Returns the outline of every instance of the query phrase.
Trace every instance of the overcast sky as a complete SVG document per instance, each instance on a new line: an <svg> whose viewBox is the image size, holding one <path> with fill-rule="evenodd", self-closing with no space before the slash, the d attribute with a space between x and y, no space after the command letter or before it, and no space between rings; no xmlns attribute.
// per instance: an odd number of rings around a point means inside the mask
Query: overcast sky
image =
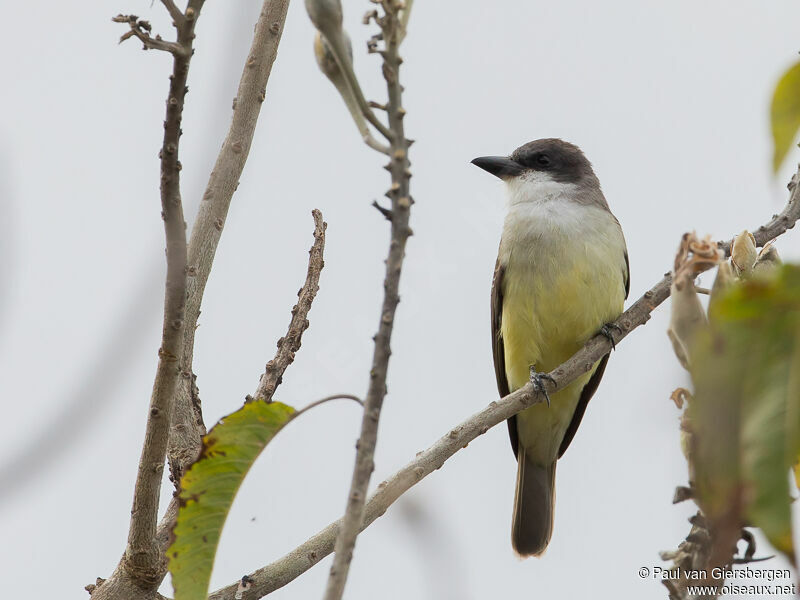
<svg viewBox="0 0 800 600"><path fill-rule="evenodd" d="M784 205L797 148L777 178L770 176L769 99L776 79L798 57L800 5L790 0L754 1L465 2L417 0L403 54L407 135L413 138L412 223L376 461L373 487L462 420L496 398L489 332L489 289L504 210L503 184L468 163L475 156L506 153L534 138L561 137L581 146L595 167L612 210L621 222L630 252L631 303L669 270L681 234L690 229L722 239L765 222ZM116 13L136 13L169 38L169 23L158 0L92 1L73 3L5 3L0 104L0 384L5 418L0 443L0 560L6 597L86 598L83 586L111 573L124 547L135 476L160 338L164 259L157 162L170 57L116 40L126 29L109 21ZM569 451L559 463L554 537L544 558L519 561L510 550L510 525L516 466L503 425L481 437L405 496L359 538L347 591L350 599L618 598L661 599L667 596L658 580L638 578L639 567L661 565L657 552L675 547L688 532L693 504L671 505L674 487L688 479L678 442L678 413L668 393L687 382L666 337L667 304L617 349ZM234 200L203 304L194 363L207 425L237 408L256 383L287 325L312 240L311 208L320 208L329 226L324 271L301 350L275 397L297 407L334 392L364 394L379 311L388 225L369 204L389 187L382 157L362 144L341 101L313 62L311 27L300 0L291 7L250 157ZM343 513L361 415L355 405L335 402L310 412L281 433L245 480L223 534L211 586L217 588L289 551ZM207 2L199 22L182 138L183 194L189 226L229 122L231 105L260 1ZM346 24L354 43L356 68L369 99L384 100L378 58L365 54L363 42L375 31L360 24L369 2L346 0ZM271 597L296 600L321 596L329 559ZM800 238L794 231L777 244L782 256L800 260Z"/></svg>

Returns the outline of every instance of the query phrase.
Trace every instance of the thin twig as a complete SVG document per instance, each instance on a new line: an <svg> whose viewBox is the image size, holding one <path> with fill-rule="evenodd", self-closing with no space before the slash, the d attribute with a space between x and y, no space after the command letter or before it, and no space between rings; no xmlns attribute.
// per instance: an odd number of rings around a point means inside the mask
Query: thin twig
<svg viewBox="0 0 800 600"><path fill-rule="evenodd" d="M385 3L385 16L378 21L383 31L386 47L383 57L383 72L387 85L388 97L387 114L392 135L387 137L391 145L391 160L388 166L392 183L387 195L391 201L391 238L386 264L383 303L378 331L375 337L375 346L355 464L345 512L335 546L335 555L325 591L325 600L338 600L342 597L357 536L363 527L365 502L371 474L374 469L374 457L380 413L385 396L388 365L391 352L390 345L396 310L399 300L399 284L407 240L411 233L409 218L411 203L409 188L410 176L408 154L409 145L404 132L405 111L402 106L402 87L399 80L399 71L402 60L399 55L400 31L401 26L397 12L398 4Z"/></svg>
<svg viewBox="0 0 800 600"><path fill-rule="evenodd" d="M139 19L134 15L118 15L111 20L117 23L127 23L131 29L120 37L119 44L134 36L141 41L145 50L152 49L164 51L175 55L184 57L191 56L186 54L187 50L180 42L170 42L163 40L159 35L154 38L150 35L150 26L149 22Z"/></svg>
<svg viewBox="0 0 800 600"><path fill-rule="evenodd" d="M278 349L274 358L267 363L265 372L262 376L255 394L252 399L270 402L277 386L281 383L282 377L287 367L293 362L295 354L300 347L303 332L308 328L309 324L307 317L314 299L319 288L319 279L324 263L323 257L325 242L325 232L327 225L323 220L321 212L315 208L312 213L315 222L314 237L314 242L309 252L309 259L305 283L298 293L298 302L292 309L292 315L286 336L279 339L277 344Z"/></svg>
<svg viewBox="0 0 800 600"><path fill-rule="evenodd" d="M293 309L287 335L278 342L278 352L273 360L268 363L266 372L261 378L255 396L248 396L246 401L252 401L256 398L267 401L271 401L275 388L281 381L280 377L294 358L294 354L300 346L302 333L308 326L307 316L314 298L319 288L319 277L324 264L325 231L327 226L319 210L315 209L311 212L315 222L314 241L309 252L309 260L305 282L298 294L298 302ZM169 504L158 529L158 539L160 548L163 553L172 541L171 532L176 520L179 506L177 494ZM297 415L315 406L328 401L340 398L352 399L363 406L363 402L358 397L347 394L339 394L320 399L298 411Z"/></svg>
<svg viewBox="0 0 800 600"><path fill-rule="evenodd" d="M379 518L403 494L429 474L438 469L453 455L486 431L529 406L542 401L529 383L498 401L494 401L481 411L452 429L429 448L418 455L404 467L378 485L365 506L362 530ZM278 560L249 574L253 583L248 600L260 598L284 586L319 562L333 551L343 519L332 523L302 544ZM609 340L601 334L588 341L580 351L550 373L556 384L546 381L549 393L562 389L588 370L611 349ZM651 312L670 295L671 274L667 274L623 313L615 322L622 332L615 339L617 345L632 331L649 320ZM792 227L800 217L800 195L794 187L793 192L787 205L782 212L754 233L760 247ZM237 585L233 583L209 595L209 600L233 600Z"/></svg>
<svg viewBox="0 0 800 600"><path fill-rule="evenodd" d="M378 210L385 219L391 222L393 219L393 214L391 209L388 209L380 205L377 201L373 201L371 205Z"/></svg>
<svg viewBox="0 0 800 600"><path fill-rule="evenodd" d="M316 407L334 400L343 399L351 400L359 404L363 409L364 403L358 396L351 394L333 394L335 395L330 395L310 403L295 413L295 417Z"/></svg>

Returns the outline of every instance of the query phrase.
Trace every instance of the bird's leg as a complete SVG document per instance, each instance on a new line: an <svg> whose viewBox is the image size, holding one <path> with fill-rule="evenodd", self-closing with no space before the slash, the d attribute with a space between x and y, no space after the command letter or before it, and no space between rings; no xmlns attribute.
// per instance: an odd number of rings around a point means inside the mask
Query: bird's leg
<svg viewBox="0 0 800 600"><path fill-rule="evenodd" d="M599 333L605 337L610 341L612 347L612 351L616 349L615 345L615 341L613 335L612 330L616 330L620 334L622 334L622 330L619 326L612 322L605 324L600 328Z"/></svg>
<svg viewBox="0 0 800 600"><path fill-rule="evenodd" d="M530 380L535 390L543 394L549 408L550 404L550 398L544 383L545 379L556 385L556 381L547 373L538 373L535 369L535 365L530 365Z"/></svg>

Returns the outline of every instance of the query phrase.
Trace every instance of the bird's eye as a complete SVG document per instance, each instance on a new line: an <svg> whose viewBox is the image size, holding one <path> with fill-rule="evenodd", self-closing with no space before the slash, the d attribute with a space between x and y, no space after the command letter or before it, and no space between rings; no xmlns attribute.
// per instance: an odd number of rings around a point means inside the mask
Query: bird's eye
<svg viewBox="0 0 800 600"><path fill-rule="evenodd" d="M540 166L545 167L550 166L551 162L549 157L545 154L539 154L536 158L536 163Z"/></svg>

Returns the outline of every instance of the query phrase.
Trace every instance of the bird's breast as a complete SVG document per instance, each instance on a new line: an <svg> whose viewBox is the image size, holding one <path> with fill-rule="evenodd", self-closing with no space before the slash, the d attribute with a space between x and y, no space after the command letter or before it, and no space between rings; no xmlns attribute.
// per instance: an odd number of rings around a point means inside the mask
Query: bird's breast
<svg viewBox="0 0 800 600"><path fill-rule="evenodd" d="M535 365L538 371L545 372L554 368L571 356L605 323L614 319L621 313L624 302L625 244L618 222L605 208L561 201L512 205L505 223L500 249L500 262L505 267L501 329L505 350L506 371L511 389L516 389L528 382L530 365Z"/></svg>

